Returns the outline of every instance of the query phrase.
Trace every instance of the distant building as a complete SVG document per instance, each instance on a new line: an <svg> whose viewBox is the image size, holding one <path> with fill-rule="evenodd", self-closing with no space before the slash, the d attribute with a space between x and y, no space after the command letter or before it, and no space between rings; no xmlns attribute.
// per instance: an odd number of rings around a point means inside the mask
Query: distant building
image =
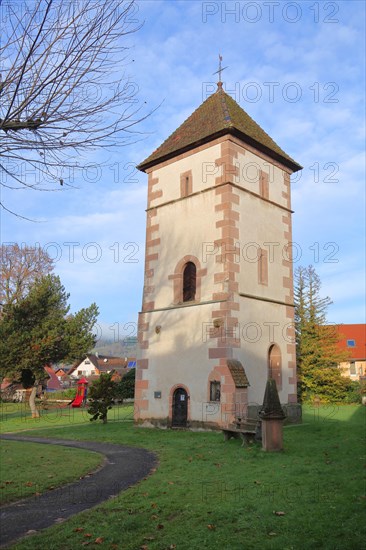
<svg viewBox="0 0 366 550"><path fill-rule="evenodd" d="M86 377L88 379L94 379L99 377L101 373L113 373L113 378L117 380L123 377L131 367L131 364L135 362L135 359L126 357L125 358L95 354L87 354L84 359L76 363L68 373L68 375L71 379L76 380L82 377Z"/></svg>
<svg viewBox="0 0 366 550"><path fill-rule="evenodd" d="M48 377L44 382L43 384L45 391L57 391L62 389L62 384L55 372L51 366L45 366L44 368L48 375Z"/></svg>
<svg viewBox="0 0 366 550"><path fill-rule="evenodd" d="M342 350L347 351L349 358L347 361L340 363L338 367L342 370L342 375L350 378L353 380L360 380L361 377L366 377L366 324L342 324L337 327L340 336L339 347Z"/></svg>

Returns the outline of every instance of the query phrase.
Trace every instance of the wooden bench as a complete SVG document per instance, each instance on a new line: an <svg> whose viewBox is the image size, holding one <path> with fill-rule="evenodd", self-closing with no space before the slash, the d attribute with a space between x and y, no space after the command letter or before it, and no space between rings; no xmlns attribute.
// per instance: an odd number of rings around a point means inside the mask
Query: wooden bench
<svg viewBox="0 0 366 550"><path fill-rule="evenodd" d="M224 440L227 441L232 438L239 439L237 438L242 438L242 446L246 446L255 442L261 440L261 427L260 422L247 422L239 421L234 424L229 425L227 428L221 428L224 435Z"/></svg>

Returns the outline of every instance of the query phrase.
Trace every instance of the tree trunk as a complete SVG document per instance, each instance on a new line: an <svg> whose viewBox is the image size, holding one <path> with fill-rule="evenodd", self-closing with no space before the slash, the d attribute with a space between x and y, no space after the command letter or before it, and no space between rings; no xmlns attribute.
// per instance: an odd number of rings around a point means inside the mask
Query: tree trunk
<svg viewBox="0 0 366 550"><path fill-rule="evenodd" d="M31 393L29 399L29 405L31 410L32 416L32 418L39 418L39 413L36 406L35 401L37 390L39 384L37 380L36 380L32 388Z"/></svg>

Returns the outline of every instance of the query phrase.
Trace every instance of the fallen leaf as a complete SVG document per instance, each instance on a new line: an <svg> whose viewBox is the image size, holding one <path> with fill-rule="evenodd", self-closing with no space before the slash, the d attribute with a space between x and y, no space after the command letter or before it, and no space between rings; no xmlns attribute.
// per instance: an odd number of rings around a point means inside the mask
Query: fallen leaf
<svg viewBox="0 0 366 550"><path fill-rule="evenodd" d="M86 533L85 532L84 537L88 538L92 537L92 534L88 533Z"/></svg>
<svg viewBox="0 0 366 550"><path fill-rule="evenodd" d="M163 524L158 524L157 527L157 529L161 530L162 528L163 530L164 526Z"/></svg>
<svg viewBox="0 0 366 550"><path fill-rule="evenodd" d="M175 483L170 481L169 480L168 484L172 485Z"/></svg>
<svg viewBox="0 0 366 550"><path fill-rule="evenodd" d="M281 511L274 511L273 513L278 516L284 516L285 514L285 512Z"/></svg>
<svg viewBox="0 0 366 550"><path fill-rule="evenodd" d="M84 530L84 528L80 527L76 528L75 527L74 532L83 532Z"/></svg>
<svg viewBox="0 0 366 550"><path fill-rule="evenodd" d="M104 542L104 538L100 537L96 538L94 542L97 544L102 544Z"/></svg>
<svg viewBox="0 0 366 550"><path fill-rule="evenodd" d="M270 536L276 536L277 534L278 533L272 531L267 534Z"/></svg>
<svg viewBox="0 0 366 550"><path fill-rule="evenodd" d="M215 530L216 529L215 525L211 524L209 524L208 523L207 528L211 530Z"/></svg>
<svg viewBox="0 0 366 550"><path fill-rule="evenodd" d="M152 508L157 508L158 504L157 506L157 503L153 502L151 505Z"/></svg>
<svg viewBox="0 0 366 550"><path fill-rule="evenodd" d="M145 537L144 538L145 541L150 541L155 540L155 536L147 536Z"/></svg>
<svg viewBox="0 0 366 550"><path fill-rule="evenodd" d="M25 483L25 486L30 487L34 486L33 485L33 482L28 481L28 482Z"/></svg>

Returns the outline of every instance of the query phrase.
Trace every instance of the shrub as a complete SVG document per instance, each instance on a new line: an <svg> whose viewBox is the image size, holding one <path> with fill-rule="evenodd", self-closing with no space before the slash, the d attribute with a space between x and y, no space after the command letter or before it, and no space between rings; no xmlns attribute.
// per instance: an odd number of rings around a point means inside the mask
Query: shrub
<svg viewBox="0 0 366 550"><path fill-rule="evenodd" d="M336 368L329 367L327 368L312 369L311 374L303 385L303 393L302 395L304 400L312 400L317 397L324 402L333 402L356 403L360 402L360 383L352 381L348 378L341 375L340 371Z"/></svg>
<svg viewBox="0 0 366 550"><path fill-rule="evenodd" d="M92 416L91 421L101 419L103 423L107 423L107 418L108 410L111 409L116 395L116 383L111 378L111 374L102 373L98 379L93 382L88 391L89 405L87 412Z"/></svg>
<svg viewBox="0 0 366 550"><path fill-rule="evenodd" d="M75 398L76 394L76 387L72 388L69 388L64 390L49 392L44 392L48 400L49 399L66 399L64 400L70 399L70 400Z"/></svg>
<svg viewBox="0 0 366 550"><path fill-rule="evenodd" d="M355 381L351 381L348 391L345 398L344 402L348 404L359 403L361 402L361 394L362 394L360 382Z"/></svg>

